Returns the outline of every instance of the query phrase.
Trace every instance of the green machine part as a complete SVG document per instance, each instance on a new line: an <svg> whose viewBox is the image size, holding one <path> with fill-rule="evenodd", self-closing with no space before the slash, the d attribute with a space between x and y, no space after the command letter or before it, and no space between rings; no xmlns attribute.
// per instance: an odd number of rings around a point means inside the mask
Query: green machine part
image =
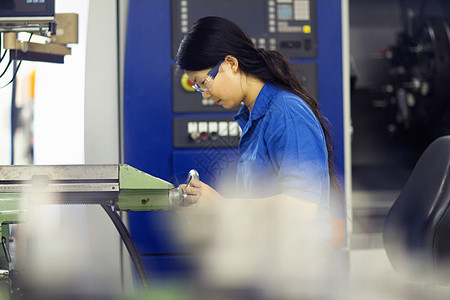
<svg viewBox="0 0 450 300"><path fill-rule="evenodd" d="M170 210L170 197L179 196L179 191L170 183L125 164L117 165L84 165L62 166L0 166L0 238L5 237L4 243L0 247L0 269L9 269L9 264L4 249L9 249L9 225L19 223L26 222L28 218L27 208L30 201L34 203L36 199L27 197L34 190L35 178L43 178L44 185L39 187L51 194L56 193L63 196L59 198L58 203L43 203L47 204L104 204L109 205L117 211L145 211ZM93 198L89 195L107 191L101 198Z"/></svg>
<svg viewBox="0 0 450 300"><path fill-rule="evenodd" d="M170 191L175 188L172 184L161 179L152 176L128 165L119 165L119 197L115 209L123 211L143 211L166 210L170 210L170 203L169 199Z"/></svg>
<svg viewBox="0 0 450 300"><path fill-rule="evenodd" d="M10 293L10 288L9 269L10 265L9 248L9 240L10 234L8 225L26 221L27 217L27 212L22 205L23 205L23 197L17 193L0 193L0 241L2 245L0 247L0 269L2 272L0 275L0 299L9 299Z"/></svg>
<svg viewBox="0 0 450 300"><path fill-rule="evenodd" d="M16 166L0 166L0 237L3 241L0 247L0 299L8 299L11 286L9 250L9 225L19 223L26 222L28 217L28 205L101 204L104 208L110 207L116 211L152 211L169 210L173 208L172 203L180 203L184 198L184 193L180 188L176 188L170 183L125 164L118 165L71 165L49 166L30 165ZM114 216L117 215L106 208L107 212ZM130 254L136 249L129 249ZM137 268L142 266L136 264Z"/></svg>
<svg viewBox="0 0 450 300"><path fill-rule="evenodd" d="M4 243L7 249L9 249L9 225L18 223L23 222L27 220L27 212L24 208L23 204L24 198L20 194L16 193L0 193L0 239L6 238L2 241L2 245L0 248L0 269L9 269L9 261L7 260L3 243Z"/></svg>
<svg viewBox="0 0 450 300"><path fill-rule="evenodd" d="M11 203L23 203L28 193L45 193L58 195L58 202L41 202L46 197L39 197L39 199L32 199L32 204L107 204L116 210L129 211L141 211L164 210L170 209L170 197L179 196L175 187L170 183L125 164L117 165L71 165L63 166L0 166L0 212L7 214L11 213L15 214L15 208L10 208ZM5 216L7 222L8 216Z"/></svg>

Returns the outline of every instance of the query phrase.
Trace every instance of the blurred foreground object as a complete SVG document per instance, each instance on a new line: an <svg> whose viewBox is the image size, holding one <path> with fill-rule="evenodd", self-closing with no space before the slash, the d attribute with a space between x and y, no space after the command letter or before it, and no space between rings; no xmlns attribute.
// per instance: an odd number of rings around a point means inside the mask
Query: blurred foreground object
<svg viewBox="0 0 450 300"><path fill-rule="evenodd" d="M192 284L195 288L196 296L192 299L256 299L260 300L269 299L345 299L346 290L344 268L345 263L332 249L329 241L320 230L315 218L305 216L301 211L301 205L297 199L286 196L285 198L272 202L259 199L227 199L219 202L210 207L186 207L179 212L190 222L180 222L179 227L180 238L184 239L189 245L195 260L199 267L195 280Z"/></svg>
<svg viewBox="0 0 450 300"><path fill-rule="evenodd" d="M400 195L393 205L388 214L385 221L383 237L385 249L391 265L398 274L415 281L431 284L450 285L450 242L449 238L450 232L450 136L444 136L434 141L421 156Z"/></svg>

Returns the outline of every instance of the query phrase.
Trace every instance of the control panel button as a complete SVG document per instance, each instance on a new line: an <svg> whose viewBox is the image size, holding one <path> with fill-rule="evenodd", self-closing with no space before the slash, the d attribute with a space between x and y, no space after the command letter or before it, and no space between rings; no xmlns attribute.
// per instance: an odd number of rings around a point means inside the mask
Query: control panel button
<svg viewBox="0 0 450 300"><path fill-rule="evenodd" d="M310 34L311 32L311 26L309 25L304 25L303 28L303 32L307 34Z"/></svg>
<svg viewBox="0 0 450 300"><path fill-rule="evenodd" d="M202 105L205 106L210 106L214 105L214 100L210 98L202 98Z"/></svg>
<svg viewBox="0 0 450 300"><path fill-rule="evenodd" d="M188 133L190 134L196 132L200 131L198 129L198 123L196 122L188 122Z"/></svg>
<svg viewBox="0 0 450 300"><path fill-rule="evenodd" d="M304 21L309 21L311 17L310 14L310 1L308 0L295 0L294 5L295 9L294 10L295 20Z"/></svg>
<svg viewBox="0 0 450 300"><path fill-rule="evenodd" d="M215 141L217 141L219 137L217 132L211 132L209 135L210 140L214 142Z"/></svg>
<svg viewBox="0 0 450 300"><path fill-rule="evenodd" d="M306 50L308 51L311 50L312 43L310 39L305 39L304 44L305 51Z"/></svg>
<svg viewBox="0 0 450 300"><path fill-rule="evenodd" d="M181 84L184 89L185 90L189 92L194 92L195 90L192 86L195 84L190 80L186 74L183 74L181 78Z"/></svg>
<svg viewBox="0 0 450 300"><path fill-rule="evenodd" d="M208 127L208 132L211 133L216 132L217 134L218 130L218 123L216 122L209 122Z"/></svg>
<svg viewBox="0 0 450 300"><path fill-rule="evenodd" d="M206 122L199 122L198 125L199 132L208 132L208 123Z"/></svg>
<svg viewBox="0 0 450 300"><path fill-rule="evenodd" d="M238 136L239 134L239 132L238 127L239 127L237 123L233 121L230 121L229 124L229 136Z"/></svg>
<svg viewBox="0 0 450 300"><path fill-rule="evenodd" d="M209 135L208 134L207 132L200 132L200 141L205 141L207 140Z"/></svg>
<svg viewBox="0 0 450 300"><path fill-rule="evenodd" d="M191 141L192 139L195 143L199 143L200 141L200 133L198 132L193 132L189 134Z"/></svg>
<svg viewBox="0 0 450 300"><path fill-rule="evenodd" d="M219 136L228 136L228 122L219 122L219 128L218 132Z"/></svg>

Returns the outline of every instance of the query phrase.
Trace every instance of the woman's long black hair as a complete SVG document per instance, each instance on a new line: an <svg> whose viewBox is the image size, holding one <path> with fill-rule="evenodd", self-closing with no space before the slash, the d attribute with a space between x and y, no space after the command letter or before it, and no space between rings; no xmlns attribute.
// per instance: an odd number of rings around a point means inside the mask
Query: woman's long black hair
<svg viewBox="0 0 450 300"><path fill-rule="evenodd" d="M328 154L328 164L330 177L332 185L340 192L340 187L336 179L333 160L334 148L331 135L328 128L328 121L320 112L318 103L301 84L294 69L285 57L277 51L270 51L263 49L256 49L250 37L236 24L225 18L209 16L199 19L185 36L180 45L176 57L176 62L179 68L186 71L197 71L212 68L218 63L224 60L227 55L234 56L238 61L239 67L244 73L253 75L270 84L301 97L309 106L321 125L325 138Z"/></svg>

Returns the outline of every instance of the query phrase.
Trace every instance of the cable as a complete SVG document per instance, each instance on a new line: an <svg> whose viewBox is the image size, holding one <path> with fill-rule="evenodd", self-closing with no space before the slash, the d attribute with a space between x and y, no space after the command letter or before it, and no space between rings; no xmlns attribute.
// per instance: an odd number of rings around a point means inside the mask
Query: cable
<svg viewBox="0 0 450 300"><path fill-rule="evenodd" d="M17 94L16 89L17 82L15 81L14 80L12 85L11 92L11 110L10 131L10 137L11 153L10 157L11 165L14 165L15 157L15 136L16 132L15 132L18 126L18 111L16 103ZM16 68L16 61L14 60L13 68Z"/></svg>
<svg viewBox="0 0 450 300"><path fill-rule="evenodd" d="M130 255L142 284L144 288L149 288L149 282L147 274L144 266L141 260L138 252L133 242L130 234L128 230L120 218L118 214L111 210L109 206L104 204L100 204L112 221L119 233Z"/></svg>
<svg viewBox="0 0 450 300"><path fill-rule="evenodd" d="M2 62L5 56L8 51L6 49L0 59L0 64Z"/></svg>
<svg viewBox="0 0 450 300"><path fill-rule="evenodd" d="M0 88L1 89L6 87L14 81L16 77L18 71L20 67L23 60L20 60L20 61L17 67L14 72L12 79L5 85L1 87ZM5 74L8 69L10 65L12 60L12 56L11 51L13 50L10 50L10 59L6 68L2 74L1 73L0 78ZM33 33L31 33L29 38L28 41L29 42L30 42L33 35ZM16 52L16 56L15 60L17 60L17 49L14 51ZM1 59L4 59L3 58L4 55L3 55ZM6 51L5 52L6 54ZM1 60L0 61L1 63Z"/></svg>
<svg viewBox="0 0 450 300"><path fill-rule="evenodd" d="M1 87L0 88L1 89L6 87L14 81L16 77L18 71L20 67L23 60L20 60L20 61L15 71L11 80L5 85ZM12 60L11 58L7 66L7 67L4 72L0 75L0 79L2 77L7 70Z"/></svg>
<svg viewBox="0 0 450 300"><path fill-rule="evenodd" d="M5 69L1 75L0 74L0 78L3 77L3 76L7 71L12 61L11 55L10 53L10 58L8 63ZM10 51L11 53L11 50ZM5 52L6 54L6 51Z"/></svg>

